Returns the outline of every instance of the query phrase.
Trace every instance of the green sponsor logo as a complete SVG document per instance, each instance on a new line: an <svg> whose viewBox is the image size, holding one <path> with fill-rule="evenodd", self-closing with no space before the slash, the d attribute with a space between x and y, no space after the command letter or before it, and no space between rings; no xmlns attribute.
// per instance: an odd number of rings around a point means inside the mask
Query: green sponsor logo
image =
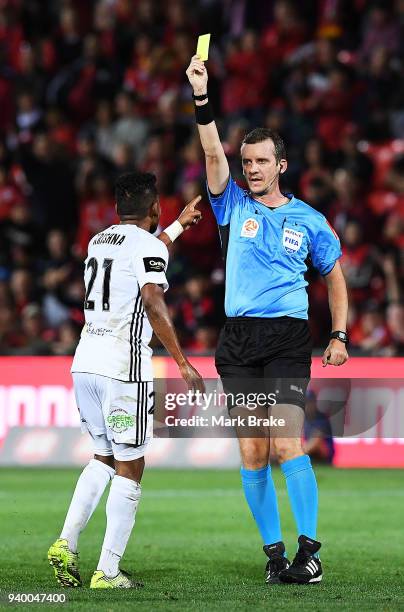
<svg viewBox="0 0 404 612"><path fill-rule="evenodd" d="M134 426L135 422L134 417L128 414L125 410L121 409L114 409L111 413L107 418L107 423L111 430L117 433L121 433Z"/></svg>

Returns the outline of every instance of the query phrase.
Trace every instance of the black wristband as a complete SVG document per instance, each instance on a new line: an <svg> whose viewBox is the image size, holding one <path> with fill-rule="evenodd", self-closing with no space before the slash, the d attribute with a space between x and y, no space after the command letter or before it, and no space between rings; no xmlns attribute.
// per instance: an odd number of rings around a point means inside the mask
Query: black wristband
<svg viewBox="0 0 404 612"><path fill-rule="evenodd" d="M193 99L198 101L202 101L208 98L208 94L206 92L205 94L199 95L192 94L192 97Z"/></svg>
<svg viewBox="0 0 404 612"><path fill-rule="evenodd" d="M337 339L347 345L349 342L348 338L347 333L342 331L336 330L337 331L333 331L330 336L330 339Z"/></svg>
<svg viewBox="0 0 404 612"><path fill-rule="evenodd" d="M195 105L195 115L197 124L202 125L206 125L214 121L213 111L208 100L207 104L201 105Z"/></svg>

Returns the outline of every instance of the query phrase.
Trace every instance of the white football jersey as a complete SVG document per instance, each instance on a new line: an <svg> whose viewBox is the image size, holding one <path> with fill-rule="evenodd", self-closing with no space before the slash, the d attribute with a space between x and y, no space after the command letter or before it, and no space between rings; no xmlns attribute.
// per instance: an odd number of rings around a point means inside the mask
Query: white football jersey
<svg viewBox="0 0 404 612"><path fill-rule="evenodd" d="M165 273L168 262L168 251L166 246L150 233L132 224L122 224L112 226L93 237L89 243L84 275L86 290L84 306L85 322L70 371L93 373L128 382L153 380L151 359L152 351L149 345L152 335L152 328L143 307L140 289L147 283L160 284L166 292L168 285Z"/></svg>

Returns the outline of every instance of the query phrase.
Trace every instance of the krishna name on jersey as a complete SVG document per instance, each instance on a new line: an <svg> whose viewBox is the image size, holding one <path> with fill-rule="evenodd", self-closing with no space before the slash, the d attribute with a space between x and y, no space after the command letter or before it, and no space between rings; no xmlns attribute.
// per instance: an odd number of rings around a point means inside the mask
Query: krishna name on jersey
<svg viewBox="0 0 404 612"><path fill-rule="evenodd" d="M306 288L308 284L304 276L307 269L307 258L323 276L329 273L342 253L338 237L323 215L304 202L291 195L289 203L272 209L252 197L249 192L240 188L230 176L225 192L217 196L207 192L218 224L226 267L225 311L228 317L280 317L285 316L308 319L308 298Z"/></svg>
<svg viewBox="0 0 404 612"><path fill-rule="evenodd" d="M152 329L143 306L140 290L146 283L160 284L166 292L168 285L165 273L168 262L168 249L162 242L148 232L132 224L121 224L112 226L93 237L89 243L84 275L86 290L84 308L85 322L75 354L71 371L93 373L128 382L154 380L151 361L152 349L148 346L152 336Z"/></svg>

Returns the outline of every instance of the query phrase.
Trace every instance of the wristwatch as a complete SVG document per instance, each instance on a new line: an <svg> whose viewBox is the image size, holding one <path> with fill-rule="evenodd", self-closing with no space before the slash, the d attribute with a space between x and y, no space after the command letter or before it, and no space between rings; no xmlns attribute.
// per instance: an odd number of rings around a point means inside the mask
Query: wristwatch
<svg viewBox="0 0 404 612"><path fill-rule="evenodd" d="M338 331L333 331L330 336L330 339L337 339L344 343L344 344L348 344L348 337L346 332L340 331L336 330Z"/></svg>

